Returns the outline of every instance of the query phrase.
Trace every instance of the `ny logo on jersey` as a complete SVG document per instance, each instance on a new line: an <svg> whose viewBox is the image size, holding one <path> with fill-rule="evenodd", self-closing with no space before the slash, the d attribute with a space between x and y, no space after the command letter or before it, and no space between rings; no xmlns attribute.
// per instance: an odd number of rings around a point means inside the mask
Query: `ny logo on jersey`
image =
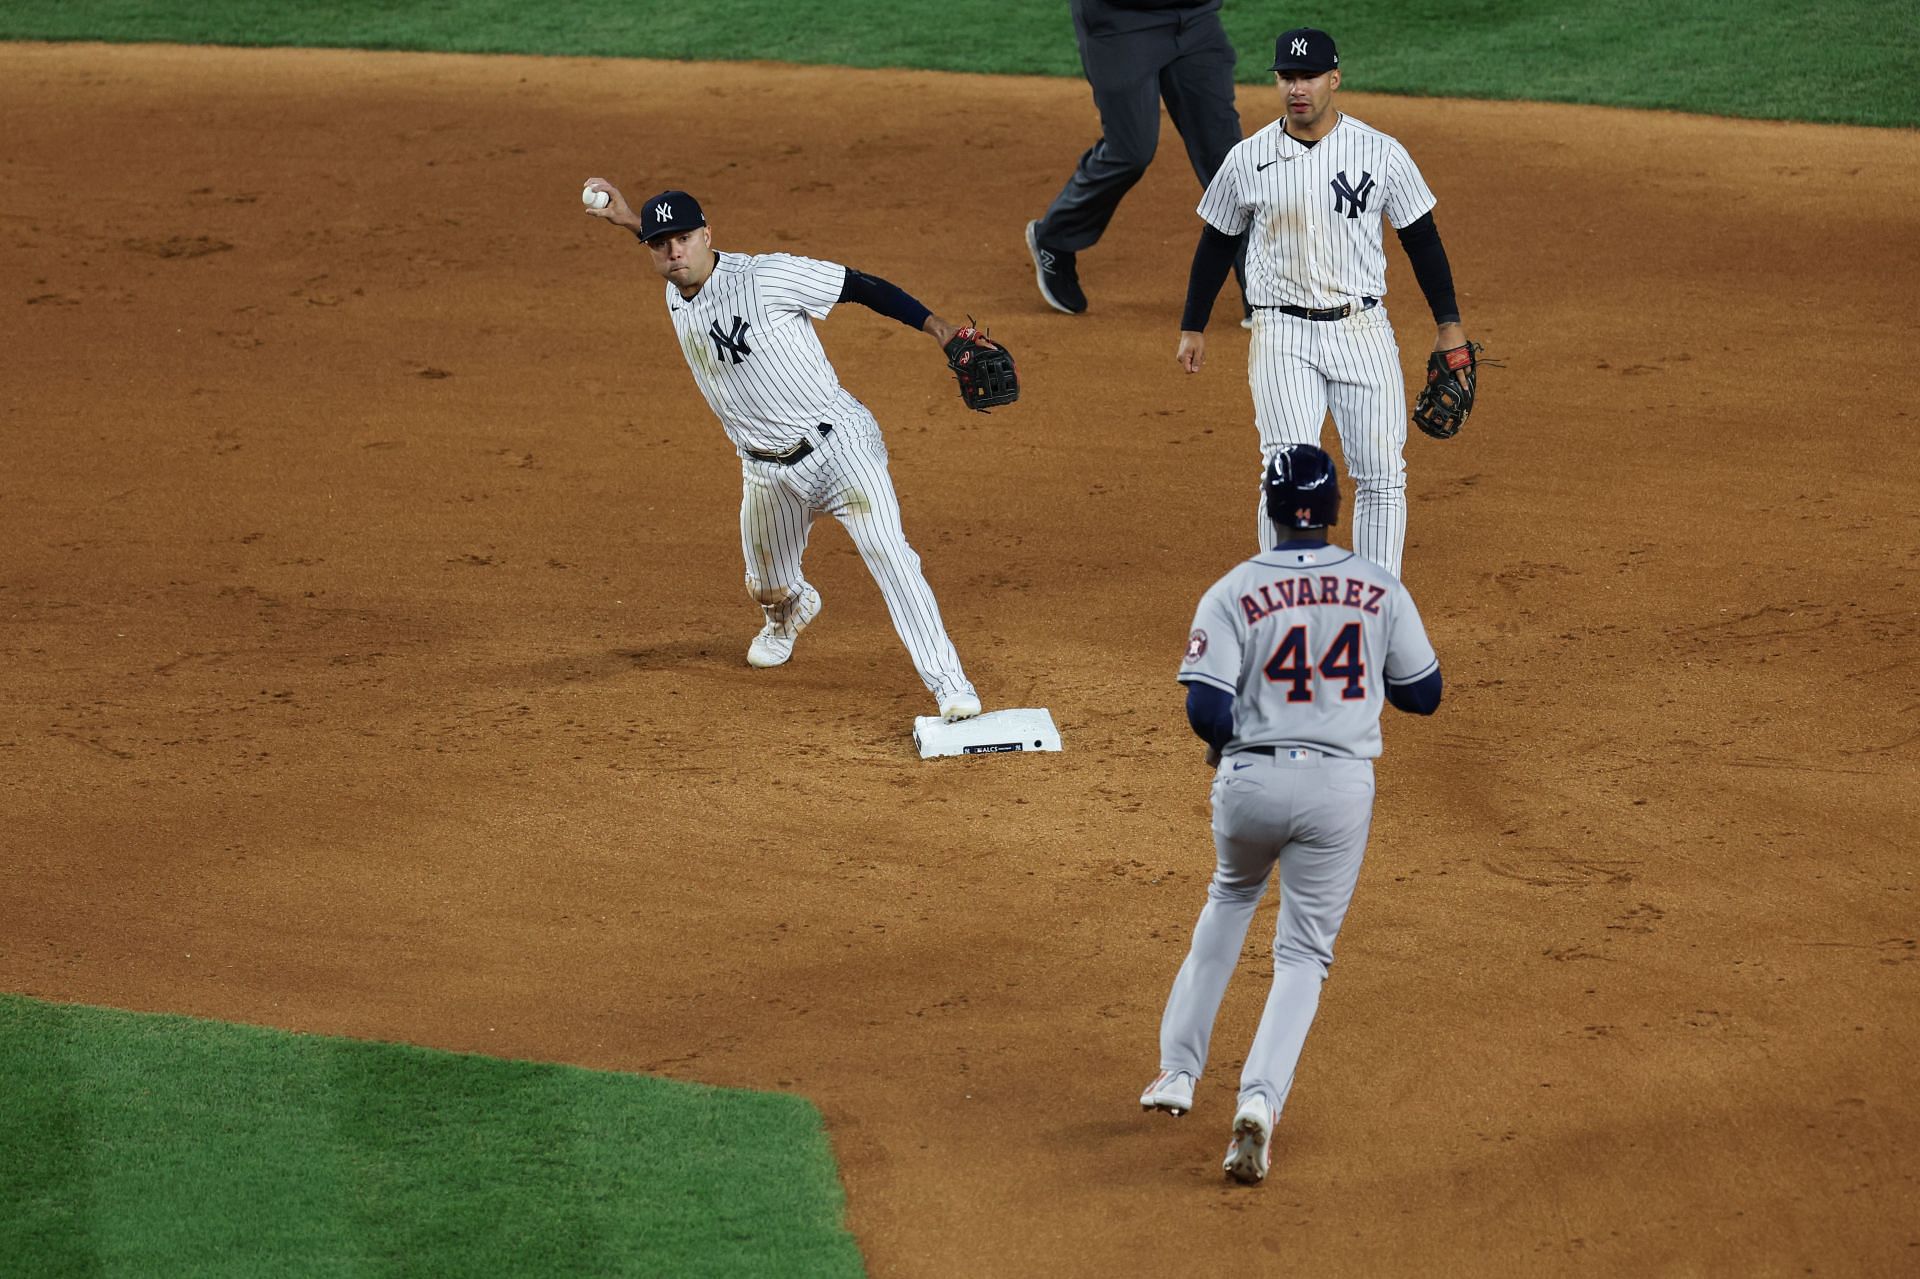
<svg viewBox="0 0 1920 1279"><path fill-rule="evenodd" d="M1291 43L1290 47L1291 55L1295 57L1304 57L1307 53L1308 41L1304 38L1295 38Z"/></svg>
<svg viewBox="0 0 1920 1279"><path fill-rule="evenodd" d="M657 222L661 224L670 223L673 219L673 211L670 203L661 203L656 205L653 211Z"/></svg>
<svg viewBox="0 0 1920 1279"><path fill-rule="evenodd" d="M746 341L747 331L750 327L750 322L736 315L732 317L731 333L723 334L717 320L710 323L709 335L715 341L717 357L724 362L730 357L733 364L739 364L752 353Z"/></svg>
<svg viewBox="0 0 1920 1279"><path fill-rule="evenodd" d="M1342 169L1330 184L1334 193L1334 204L1336 213L1344 211L1348 220L1357 219L1359 214L1366 211L1368 201L1375 185L1375 180L1369 172L1363 170L1361 181L1357 188Z"/></svg>

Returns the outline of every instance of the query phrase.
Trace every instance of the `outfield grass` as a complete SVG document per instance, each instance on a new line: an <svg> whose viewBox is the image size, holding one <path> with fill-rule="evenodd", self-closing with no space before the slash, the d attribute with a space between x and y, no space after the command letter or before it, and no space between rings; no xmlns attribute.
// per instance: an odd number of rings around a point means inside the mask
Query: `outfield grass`
<svg viewBox="0 0 1920 1279"><path fill-rule="evenodd" d="M1241 79L1264 80L1277 23L1324 26L1340 41L1349 89L1423 95L1582 102L1756 117L1899 126L1920 125L1920 5L1913 0L1841 0L1815 8L1766 0L1355 0L1288 8L1228 0L1222 13L1241 53ZM0 39L123 40L734 60L743 59L1077 76L1080 71L1065 0L847 0L803 6L784 0L426 0L343 0L306 6L286 0L9 0L0 10Z"/></svg>
<svg viewBox="0 0 1920 1279"><path fill-rule="evenodd" d="M817 1110L802 1099L679 1084L650 1078L63 1005L0 995L0 1273L24 1275L736 1275L856 1276L864 1271L857 1248L841 1224L845 1204Z"/></svg>

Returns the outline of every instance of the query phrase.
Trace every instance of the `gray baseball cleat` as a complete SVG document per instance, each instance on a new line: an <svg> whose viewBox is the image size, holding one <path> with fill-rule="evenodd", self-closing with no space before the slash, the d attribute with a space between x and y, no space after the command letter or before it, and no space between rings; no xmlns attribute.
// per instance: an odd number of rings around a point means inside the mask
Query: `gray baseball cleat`
<svg viewBox="0 0 1920 1279"><path fill-rule="evenodd" d="M1162 1111L1176 1118L1188 1113L1192 1108L1196 1078L1188 1072L1162 1070L1143 1092L1140 1098L1140 1105L1144 1111Z"/></svg>
<svg viewBox="0 0 1920 1279"><path fill-rule="evenodd" d="M1269 1172L1271 1140L1278 1116L1262 1095L1255 1094L1242 1101L1234 1119L1233 1137L1224 1160L1223 1169L1227 1175L1244 1184L1258 1184Z"/></svg>
<svg viewBox="0 0 1920 1279"><path fill-rule="evenodd" d="M822 608L822 600L816 589L809 585L805 589L799 602L784 624L767 623L751 643L747 653L748 664L758 668L771 668L784 664L791 658L797 637L818 615Z"/></svg>

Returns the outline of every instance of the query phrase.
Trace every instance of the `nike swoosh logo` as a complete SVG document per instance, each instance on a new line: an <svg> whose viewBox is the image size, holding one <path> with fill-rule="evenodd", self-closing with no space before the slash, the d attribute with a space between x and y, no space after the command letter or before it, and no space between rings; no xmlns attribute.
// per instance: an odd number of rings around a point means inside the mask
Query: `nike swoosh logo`
<svg viewBox="0 0 1920 1279"><path fill-rule="evenodd" d="M1252 765L1249 763L1242 763L1236 762L1233 766L1233 771L1240 771Z"/></svg>
<svg viewBox="0 0 1920 1279"><path fill-rule="evenodd" d="M1261 164L1256 164L1256 171L1264 171L1264 169L1278 163L1278 160L1271 160Z"/></svg>

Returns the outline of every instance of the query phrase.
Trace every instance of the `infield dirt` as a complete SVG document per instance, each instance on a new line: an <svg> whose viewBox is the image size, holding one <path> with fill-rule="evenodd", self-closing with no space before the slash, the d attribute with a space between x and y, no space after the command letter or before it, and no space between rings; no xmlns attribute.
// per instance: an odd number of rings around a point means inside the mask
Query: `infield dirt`
<svg viewBox="0 0 1920 1279"><path fill-rule="evenodd" d="M1920 988L1914 846L1920 835L1920 482L1910 377L1920 145L1914 133L1343 94L1348 111L1404 139L1434 188L1470 331L1499 360L1460 439L1411 442L1408 578L1443 660L1448 701L1431 721L1390 717L1370 857L1262 1188L1219 1177L1240 1057L1263 997L1272 900L1257 918L1191 1118L1143 1117L1159 1013L1211 870L1204 769L1172 679L1199 592L1251 547L1257 451L1230 297L1198 378L1172 363L1198 190L1175 136L1081 269L1094 309L1076 320L1041 306L1021 238L1098 128L1082 83L786 68L312 52L1 46L0 333L6 355L0 568L1 989L806 1094L824 1109L848 1183L851 1225L875 1274L1522 1273L1896 1274L1914 1267ZM950 318L974 314L1017 353L1026 393L1014 409L968 416L931 341L855 307L821 325L829 355L887 429L908 529L987 705L1051 707L1064 754L920 762L910 720L932 710L844 533L818 525L808 566L828 605L786 669L744 665L757 614L740 586L737 464L684 368L642 251L579 209L589 174L640 195L682 185L706 202L720 248L825 256L894 280ZM1433 334L1401 253L1391 248L1391 304L1410 372ZM1242 88L1247 128L1273 118L1271 90Z"/></svg>

